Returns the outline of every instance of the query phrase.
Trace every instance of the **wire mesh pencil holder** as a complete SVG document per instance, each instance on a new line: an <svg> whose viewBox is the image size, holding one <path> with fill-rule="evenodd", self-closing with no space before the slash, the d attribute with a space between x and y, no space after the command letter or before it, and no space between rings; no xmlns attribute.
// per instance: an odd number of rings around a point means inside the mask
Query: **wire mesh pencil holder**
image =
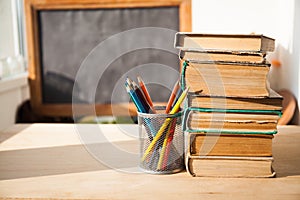
<svg viewBox="0 0 300 200"><path fill-rule="evenodd" d="M184 138L182 128L182 120L183 110L177 113L172 115L168 114L163 114L165 110L164 107L156 107L157 114L138 113L139 134L140 138L140 168L145 172L155 174L167 174L179 172L185 168L184 163Z"/></svg>

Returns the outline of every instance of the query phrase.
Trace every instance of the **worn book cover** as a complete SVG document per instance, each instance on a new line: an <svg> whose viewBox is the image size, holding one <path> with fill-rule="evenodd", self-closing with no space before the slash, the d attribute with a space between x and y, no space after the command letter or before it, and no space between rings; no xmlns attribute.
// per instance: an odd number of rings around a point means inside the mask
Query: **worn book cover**
<svg viewBox="0 0 300 200"><path fill-rule="evenodd" d="M254 65L247 64L225 63L211 63L213 62L202 63L190 62L185 64L182 70L182 74L184 81L185 87L190 87L190 91L201 95L212 96L219 96L242 97L268 97L270 88L267 79L268 74L270 65L266 64Z"/></svg>
<svg viewBox="0 0 300 200"><path fill-rule="evenodd" d="M208 133L213 132L232 133L265 134L275 134L277 131L277 123L281 115L281 111L254 110L230 109L225 110L221 109L210 109L195 107L188 107L184 115L184 121L183 130L194 132L204 132Z"/></svg>
<svg viewBox="0 0 300 200"><path fill-rule="evenodd" d="M199 107L203 108L224 109L242 109L240 108L251 110L282 110L282 105L283 97L278 94L274 90L270 89L269 94L270 95L264 98L256 97L247 97L249 98L241 97L232 97L212 96L208 96L195 93L189 93L188 96L188 107Z"/></svg>
<svg viewBox="0 0 300 200"><path fill-rule="evenodd" d="M196 177L230 177L257 178L262 177L260 178L274 177L276 173L275 172L272 167L273 157L245 157L223 156L188 156L186 160L186 167L189 174Z"/></svg>
<svg viewBox="0 0 300 200"><path fill-rule="evenodd" d="M275 46L275 40L269 37L259 34L214 34L196 33L192 33L178 32L175 37L175 47L180 49L187 50L198 50L221 51L225 51L230 52L234 51L245 52L262 52L273 51Z"/></svg>
<svg viewBox="0 0 300 200"><path fill-rule="evenodd" d="M262 64L267 63L267 61L265 57L267 55L264 53L250 53L236 52L232 52L220 51L220 52L200 50L180 50L179 57L180 59L184 61L195 62L206 62L204 61L222 62L226 63L227 62L241 63Z"/></svg>
<svg viewBox="0 0 300 200"><path fill-rule="evenodd" d="M256 156L261 157L268 156L272 156L272 143L273 135L261 134L232 134L210 133L186 133L186 138L188 145L186 150L193 156Z"/></svg>

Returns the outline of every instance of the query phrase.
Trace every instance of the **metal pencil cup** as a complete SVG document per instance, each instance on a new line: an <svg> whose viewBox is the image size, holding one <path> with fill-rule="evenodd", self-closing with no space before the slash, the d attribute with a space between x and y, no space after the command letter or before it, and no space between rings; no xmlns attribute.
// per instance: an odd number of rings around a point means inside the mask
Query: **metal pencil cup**
<svg viewBox="0 0 300 200"><path fill-rule="evenodd" d="M156 109L158 114L155 114L138 113L138 118L140 141L140 168L144 171L148 173L159 174L166 174L175 173L184 170L184 138L182 128L182 111L172 115L168 114L159 114L160 113L164 113L164 107L157 107Z"/></svg>

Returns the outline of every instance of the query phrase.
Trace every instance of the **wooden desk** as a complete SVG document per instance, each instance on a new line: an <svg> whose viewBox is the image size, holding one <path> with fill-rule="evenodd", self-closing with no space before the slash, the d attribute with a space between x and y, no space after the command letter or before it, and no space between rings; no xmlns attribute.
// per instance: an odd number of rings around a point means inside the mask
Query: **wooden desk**
<svg viewBox="0 0 300 200"><path fill-rule="evenodd" d="M184 172L171 175L154 175L139 173L126 173L114 170L102 164L93 157L81 143L81 139L77 133L79 129L81 134L92 135L97 130L97 134L104 136L111 142L125 148L130 148L134 153L138 153L138 140L134 137L124 134L125 130L136 136L138 128L134 125L79 125L79 128L72 124L35 124L31 125L16 125L0 133L0 197L5 198L44 198L59 199L63 198L80 199L199 199L300 199L300 127L292 126L285 126L279 127L279 133L275 136L273 149L275 161L274 166L277 173L277 178L263 178L259 179L249 178L194 178ZM92 138L87 143L102 147L102 154L109 154L104 150L108 142L100 141ZM118 162L123 170L131 166L126 164L126 159ZM111 160L117 156L113 155Z"/></svg>

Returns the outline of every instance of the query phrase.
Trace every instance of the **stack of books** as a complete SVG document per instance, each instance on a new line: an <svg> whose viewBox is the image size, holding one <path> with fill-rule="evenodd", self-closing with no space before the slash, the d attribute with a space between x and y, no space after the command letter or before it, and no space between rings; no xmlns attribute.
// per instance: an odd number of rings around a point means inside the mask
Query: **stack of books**
<svg viewBox="0 0 300 200"><path fill-rule="evenodd" d="M184 118L184 127L186 140L186 167L188 172L194 176L237 177L272 177L276 174L272 168L272 144L273 134L277 133L277 122L281 114L282 104L282 97L269 88L267 78L270 66L265 57L266 53L274 50L274 39L261 35L233 35L211 34L177 33L175 40L175 47L180 49L180 58L183 62L181 77L181 84L183 88L190 87Z"/></svg>

